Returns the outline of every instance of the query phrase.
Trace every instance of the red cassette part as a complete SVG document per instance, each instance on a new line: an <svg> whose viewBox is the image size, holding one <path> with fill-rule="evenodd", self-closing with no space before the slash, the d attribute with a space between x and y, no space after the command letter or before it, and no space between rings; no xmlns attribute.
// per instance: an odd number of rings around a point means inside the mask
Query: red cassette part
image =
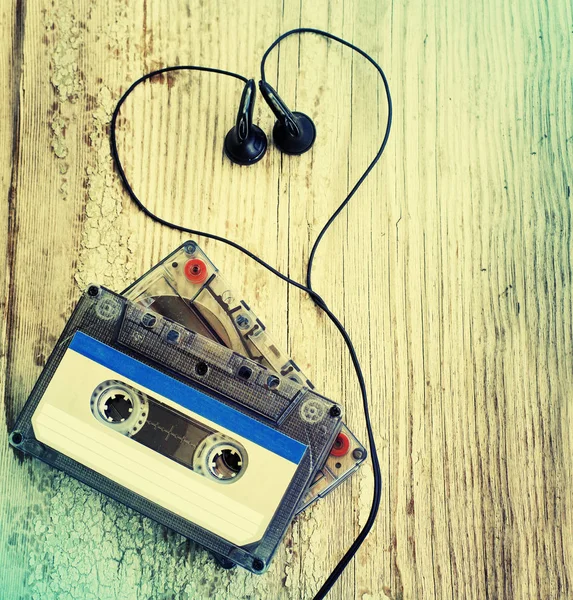
<svg viewBox="0 0 573 600"><path fill-rule="evenodd" d="M201 259L196 258L194 259L190 259L185 265L184 269L184 273L187 279L192 283L198 284L202 284L208 277L208 273L206 265Z"/></svg>
<svg viewBox="0 0 573 600"><path fill-rule="evenodd" d="M348 437L343 433L339 433L331 449L330 454L333 456L340 457L345 455L348 453L350 446L350 441Z"/></svg>

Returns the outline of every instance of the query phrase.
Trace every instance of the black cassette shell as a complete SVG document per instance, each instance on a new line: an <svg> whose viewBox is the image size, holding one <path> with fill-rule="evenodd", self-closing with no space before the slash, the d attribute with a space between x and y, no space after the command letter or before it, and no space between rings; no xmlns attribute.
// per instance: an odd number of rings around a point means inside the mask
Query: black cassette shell
<svg viewBox="0 0 573 600"><path fill-rule="evenodd" d="M155 323L144 319L145 309L102 287L97 294L87 293L80 299L57 344L18 419L10 439L19 450L35 456L81 481L206 547L226 560L257 573L263 572L268 566L310 483L329 452L341 426L340 416L331 415L331 409L336 404L292 380L281 378L277 387L267 385L268 371L263 367L226 348L158 315ZM75 334L82 334L170 377L191 389L199 390L219 403L230 407L282 434L305 445L307 450L300 460L284 496L260 539L246 546L238 545L173 512L60 452L40 442L35 435L32 419ZM239 369L246 366L252 373L248 380L238 376ZM203 376L197 373L195 367L199 362L207 364L207 371Z"/></svg>

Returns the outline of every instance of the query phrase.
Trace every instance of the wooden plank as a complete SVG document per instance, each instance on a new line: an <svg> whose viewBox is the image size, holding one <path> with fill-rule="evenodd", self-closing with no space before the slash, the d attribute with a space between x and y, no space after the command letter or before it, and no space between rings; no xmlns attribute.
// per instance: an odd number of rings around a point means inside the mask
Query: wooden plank
<svg viewBox="0 0 573 600"><path fill-rule="evenodd" d="M387 70L395 102L395 125L386 156L325 238L316 259L313 284L348 328L365 369L384 480L380 518L361 552L330 593L332 599L473 598L566 598L571 595L572 557L570 547L573 431L569 397L571 386L571 202L573 125L569 103L572 93L572 7L567 1L504 3L380 3L348 0L270 3L138 3L48 0L1 7L0 76L0 191L9 201L1 205L3 296L0 375L3 393L0 417L0 587L5 598L279 598L311 598L366 520L372 492L371 465L295 521L266 576L218 569L204 550L35 461L23 459L7 446L7 434L82 289L94 279L118 291L188 237L146 220L122 191L109 156L107 124L118 96L138 76L160 66L190 63L228 68L258 79L260 55L279 33L300 25L324 28L367 49ZM313 238L376 151L387 112L373 69L349 50L309 35L285 41L268 59L267 77L291 107L308 113L316 122L319 137L312 151L300 157L281 156L273 144L257 167L232 166L222 153L223 137L233 124L242 84L206 74L177 73L142 85L124 107L118 130L120 150L135 191L158 215L236 240L301 282ZM342 399L348 424L365 441L363 414L355 376L342 340L309 299L229 247L200 238L201 245L325 394ZM270 138L274 118L259 97L255 116Z"/></svg>
<svg viewBox="0 0 573 600"><path fill-rule="evenodd" d="M19 78L22 56L20 19L22 6L13 4L0 7L0 21L3 39L0 51L0 76L5 83L0 90L0 193L3 200L0 206L0 221L2 229L2 251L0 255L0 272L2 276L2 286L0 344L0 387L5 390L6 368L9 361L7 335L10 319L8 309L10 305L10 294L16 226L14 219L14 178L17 168L16 162L12 158L18 154L19 108L20 85ZM13 514L13 506L6 494L8 479L13 473L13 465L6 465L14 458L8 456L5 450L7 444L6 417L12 409L3 393L0 400L0 443L4 449L0 453L0 469L3 474L0 489L0 523L6 523ZM7 565L16 564L20 536L16 528L2 526L0 530L0 564ZM3 569L2 585L5 589L14 591L16 595L22 592L21 582L22 571L17 569Z"/></svg>

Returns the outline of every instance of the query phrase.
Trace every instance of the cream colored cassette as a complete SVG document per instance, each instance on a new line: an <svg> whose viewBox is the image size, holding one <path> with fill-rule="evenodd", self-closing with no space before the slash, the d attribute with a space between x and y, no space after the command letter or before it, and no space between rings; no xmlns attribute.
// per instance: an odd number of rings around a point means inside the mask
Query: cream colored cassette
<svg viewBox="0 0 573 600"><path fill-rule="evenodd" d="M312 390L174 322L101 287L91 286L78 304L15 425L9 440L16 448L37 457L199 543L227 561L260 574L267 567L306 492L329 453L342 425L340 407Z"/></svg>
<svg viewBox="0 0 573 600"><path fill-rule="evenodd" d="M246 356L283 376L304 384L313 389L313 385L296 363L273 339L262 321L247 302L234 292L231 286L201 248L194 241L188 241L166 257L125 290L122 295L143 307L180 323L186 327ZM299 507L299 512L321 497L325 496L357 470L367 457L366 449L344 423L341 431L325 461Z"/></svg>

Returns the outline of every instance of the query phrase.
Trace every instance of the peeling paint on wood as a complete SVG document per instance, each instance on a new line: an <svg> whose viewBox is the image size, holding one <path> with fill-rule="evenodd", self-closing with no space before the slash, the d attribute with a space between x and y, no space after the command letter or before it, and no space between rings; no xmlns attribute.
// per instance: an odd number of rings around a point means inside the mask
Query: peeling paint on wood
<svg viewBox="0 0 573 600"><path fill-rule="evenodd" d="M121 290L135 277L130 255L137 251L137 236L131 229L128 219L123 213L124 197L109 154L108 127L116 100L107 86L101 86L97 94L96 109L92 114L93 119L89 136L92 160L86 168L86 186L88 195L86 204L76 280L83 289L93 282L98 282L116 290Z"/></svg>

